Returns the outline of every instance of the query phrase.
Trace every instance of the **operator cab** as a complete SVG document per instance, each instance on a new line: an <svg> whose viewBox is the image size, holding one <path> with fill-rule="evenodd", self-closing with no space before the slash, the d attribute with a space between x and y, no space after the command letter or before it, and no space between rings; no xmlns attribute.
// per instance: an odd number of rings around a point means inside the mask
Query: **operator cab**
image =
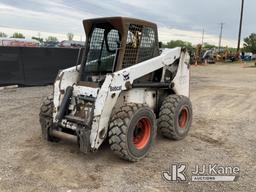
<svg viewBox="0 0 256 192"><path fill-rule="evenodd" d="M104 82L106 74L115 72L146 60L150 59L159 55L158 38L156 24L141 20L122 17L110 17L108 18L104 18L85 20L83 22L86 34L86 43L85 54L83 55L82 64L80 72L80 81L85 82L90 82L90 85L99 86ZM152 73L138 80L139 81L152 81L153 76Z"/></svg>

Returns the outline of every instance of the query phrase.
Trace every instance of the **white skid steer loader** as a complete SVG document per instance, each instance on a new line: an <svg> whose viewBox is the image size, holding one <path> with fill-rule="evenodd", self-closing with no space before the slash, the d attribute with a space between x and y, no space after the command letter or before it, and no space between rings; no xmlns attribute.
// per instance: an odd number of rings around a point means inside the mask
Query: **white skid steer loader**
<svg viewBox="0 0 256 192"><path fill-rule="evenodd" d="M81 61L74 67L60 71L55 81L53 95L46 98L42 104L40 114L40 122L44 139L55 142L59 141L61 133L76 136L80 150L85 153L97 150L106 138L109 142L111 150L122 158L131 161L138 161L147 155L154 141L158 129L163 136L176 140L182 139L188 134L192 120L192 107L189 98L189 91L190 73L189 56L185 49L179 48L159 50L157 27L154 23L136 19L120 17L110 17L85 20L83 22L86 35L86 42Z"/></svg>

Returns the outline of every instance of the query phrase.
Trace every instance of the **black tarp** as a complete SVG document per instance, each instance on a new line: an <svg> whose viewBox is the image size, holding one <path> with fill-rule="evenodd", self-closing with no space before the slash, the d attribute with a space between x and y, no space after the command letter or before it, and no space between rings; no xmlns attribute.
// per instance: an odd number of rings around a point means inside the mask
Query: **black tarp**
<svg viewBox="0 0 256 192"><path fill-rule="evenodd" d="M78 54L79 49L63 48L43 48L21 47L0 47L0 85L9 85L13 84L24 85L44 85L53 83L59 70L64 69L71 67L75 65Z"/></svg>

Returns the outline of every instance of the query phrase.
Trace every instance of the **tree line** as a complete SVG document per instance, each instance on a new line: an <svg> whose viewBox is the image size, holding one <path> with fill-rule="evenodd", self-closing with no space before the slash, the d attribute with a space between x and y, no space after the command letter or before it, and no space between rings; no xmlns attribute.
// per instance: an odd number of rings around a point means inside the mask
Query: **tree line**
<svg viewBox="0 0 256 192"><path fill-rule="evenodd" d="M54 36L49 36L45 39L45 43L46 42L58 42L58 38ZM12 38L16 38L25 39L25 37L22 33L16 32L11 36L9 37ZM67 33L67 39L70 41L72 41L74 37L74 34L70 33ZM33 36L32 39L39 41L41 44L42 42L43 44L44 40L43 38ZM9 36L6 33L2 32L0 32L0 38L3 37L1 38L6 38Z"/></svg>
<svg viewBox="0 0 256 192"><path fill-rule="evenodd" d="M184 41L180 40L172 40L170 41L162 44L162 47L165 48L185 47L186 48L189 50L193 50L195 49L195 45L194 47L191 42ZM251 52L255 54L256 54L256 33L252 33L250 36L245 38L244 41L244 49L243 47L242 51L247 52ZM216 46L208 43L204 43L203 48L207 50L210 49L215 48L219 48ZM234 48L229 48L229 51L234 52L237 50Z"/></svg>

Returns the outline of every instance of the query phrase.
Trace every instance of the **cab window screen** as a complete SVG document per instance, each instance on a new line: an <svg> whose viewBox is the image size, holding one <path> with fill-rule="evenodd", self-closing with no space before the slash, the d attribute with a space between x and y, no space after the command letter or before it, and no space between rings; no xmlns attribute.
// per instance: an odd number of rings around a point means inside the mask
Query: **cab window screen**
<svg viewBox="0 0 256 192"><path fill-rule="evenodd" d="M143 28L140 46L138 57L138 62L141 62L152 58L154 54L155 45L156 41L155 38L155 34L152 28L147 27Z"/></svg>
<svg viewBox="0 0 256 192"><path fill-rule="evenodd" d="M112 72L115 57L117 48L118 48L119 39L119 35L118 31L114 29L108 30L101 28L94 28L93 32L92 33L90 44L90 48L88 54L85 68L85 72L102 73Z"/></svg>

